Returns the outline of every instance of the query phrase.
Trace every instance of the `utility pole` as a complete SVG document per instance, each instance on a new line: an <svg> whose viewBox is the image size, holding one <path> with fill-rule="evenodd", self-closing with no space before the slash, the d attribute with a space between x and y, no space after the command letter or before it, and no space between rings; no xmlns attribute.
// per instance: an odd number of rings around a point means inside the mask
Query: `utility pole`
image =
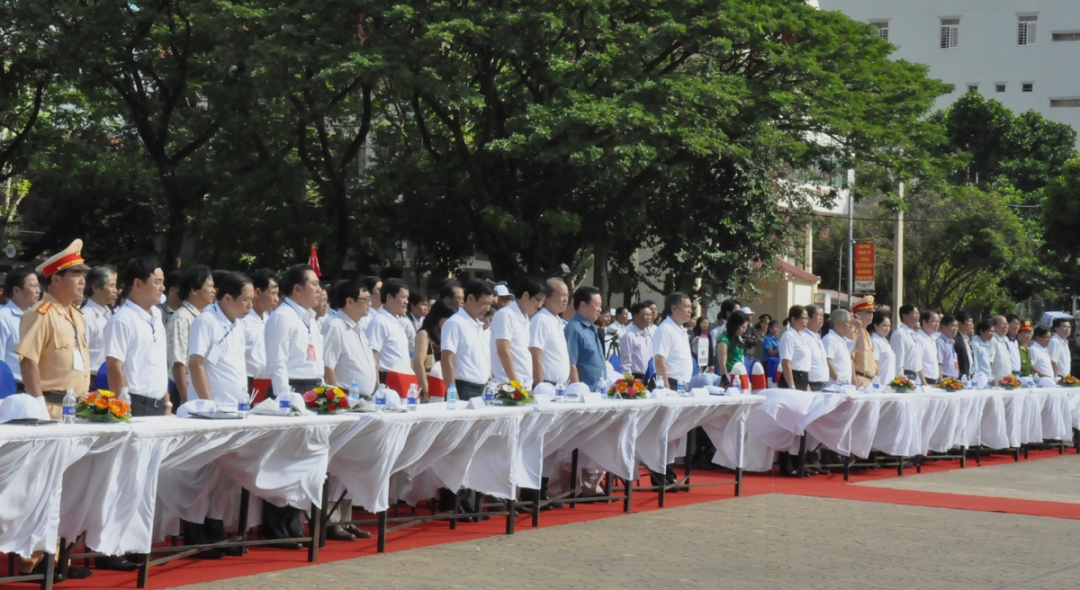
<svg viewBox="0 0 1080 590"><path fill-rule="evenodd" d="M853 214L854 192L855 173L854 169L848 169L847 173L848 189L848 234L847 238L848 242L848 287L847 308L850 309L853 303L853 294L854 290L853 271L854 264L853 251L854 240L853 237Z"/></svg>
<svg viewBox="0 0 1080 590"><path fill-rule="evenodd" d="M894 241L894 287L892 311L892 324L894 328L900 325L899 309L903 304L904 232L904 215L901 207L897 212ZM904 183L899 182L899 195L902 203L904 195Z"/></svg>

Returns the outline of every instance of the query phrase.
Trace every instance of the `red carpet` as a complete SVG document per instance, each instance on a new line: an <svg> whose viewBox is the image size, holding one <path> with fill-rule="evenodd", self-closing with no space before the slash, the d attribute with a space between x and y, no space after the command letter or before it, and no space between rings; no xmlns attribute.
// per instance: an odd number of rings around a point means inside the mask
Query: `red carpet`
<svg viewBox="0 0 1080 590"><path fill-rule="evenodd" d="M1074 504L923 492L852 485L847 485L840 474L797 479L768 475L753 474L744 477L743 496L777 493L896 504L1074 519L1080 519L1080 504ZM245 557L227 557L219 561L180 560L151 570L149 588L173 587L306 566L306 550L292 551L253 548ZM486 523L460 523L456 531L449 530L446 522L429 522L389 534L387 545L388 553L445 543L471 540L505 533L505 519L496 517ZM541 513L541 526L545 527L623 515L621 501L609 503L582 504L575 509L565 508ZM376 554L373 539L351 543L329 541L319 554L319 564ZM666 505L672 507L733 498L733 485L697 487L689 493L667 494ZM67 589L94 588L136 588L136 574L112 572L96 572L90 579L65 582L61 587ZM854 472L850 483L884 480L897 477L895 469L882 469ZM657 494L650 492L634 492L633 512L657 511ZM696 471L693 479L696 484L733 480L731 473ZM959 461L953 460L924 465L923 474L959 468ZM1014 461L1008 454L981 458L983 466L1008 464ZM519 516L516 521L517 533L526 533L531 527L530 516ZM1030 460L1059 457L1057 450L1031 452ZM30 588L29 584L5 584L0 589ZM914 469L905 469L905 477L915 475ZM401 516L407 515L411 509L402 507ZM967 469L978 468L971 459ZM0 571L7 571L5 563L0 566Z"/></svg>

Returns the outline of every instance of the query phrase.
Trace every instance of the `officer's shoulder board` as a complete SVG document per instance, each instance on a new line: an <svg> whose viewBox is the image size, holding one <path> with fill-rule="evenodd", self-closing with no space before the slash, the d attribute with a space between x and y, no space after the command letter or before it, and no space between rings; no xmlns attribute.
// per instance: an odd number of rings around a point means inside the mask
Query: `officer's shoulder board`
<svg viewBox="0 0 1080 590"><path fill-rule="evenodd" d="M48 301L44 301L38 306L37 313L44 315L51 309L52 303Z"/></svg>

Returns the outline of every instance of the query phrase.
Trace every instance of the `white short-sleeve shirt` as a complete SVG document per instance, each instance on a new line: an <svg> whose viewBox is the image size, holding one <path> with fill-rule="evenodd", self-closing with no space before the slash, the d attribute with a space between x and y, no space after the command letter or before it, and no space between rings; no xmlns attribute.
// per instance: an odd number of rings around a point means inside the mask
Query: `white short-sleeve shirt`
<svg viewBox="0 0 1080 590"><path fill-rule="evenodd" d="M260 316L253 308L242 321L244 322L246 351L245 358L246 372L248 377L253 377L265 375L266 361L265 332L267 319Z"/></svg>
<svg viewBox="0 0 1080 590"><path fill-rule="evenodd" d="M560 384L565 384L569 381L570 367L566 341L561 318L557 317L545 308L534 315L530 322L530 329L529 348L541 350L541 365L543 372L542 377L544 381Z"/></svg>
<svg viewBox="0 0 1080 590"><path fill-rule="evenodd" d="M530 332L530 322L520 309L519 302L515 301L499 310L495 314L490 327L491 337L490 347L491 351L491 365L495 383L508 383L510 379L505 370L498 354L497 340L506 340L510 342L510 354L518 380L526 389L531 390L533 385L532 372L532 360L529 352Z"/></svg>
<svg viewBox="0 0 1080 590"><path fill-rule="evenodd" d="M461 307L443 326L441 340L441 351L454 353L453 366L455 379L475 384L486 384L491 376L490 338L485 333L482 322L474 319Z"/></svg>
<svg viewBox="0 0 1080 590"><path fill-rule="evenodd" d="M167 338L165 326L161 318L161 312L155 306L148 312L129 300L107 321L104 331L106 359L110 357L122 362L125 380L130 393L156 399L164 398L168 392L169 370L167 364Z"/></svg>
<svg viewBox="0 0 1080 590"><path fill-rule="evenodd" d="M374 393L378 382L378 371L375 365L372 349L361 326L342 311L329 318L322 328L324 343L324 364L335 372L340 388L349 388L353 382L357 383L361 394L366 395Z"/></svg>
<svg viewBox="0 0 1080 590"><path fill-rule="evenodd" d="M929 335L923 330L919 330L916 334L916 338L919 343L919 348L922 360L922 367L924 376L928 379L935 380L940 378L940 370L939 370L941 359L939 358L938 351L934 336Z"/></svg>
<svg viewBox="0 0 1080 590"><path fill-rule="evenodd" d="M408 365L410 358L409 353L408 338L401 318L391 315L384 306L370 322L366 330L366 336L371 348L379 353L378 364L379 371L388 371L403 364Z"/></svg>
<svg viewBox="0 0 1080 590"><path fill-rule="evenodd" d="M86 326L86 337L89 348L90 365L89 370L92 375L97 373L105 362L104 345L104 328L108 320L113 314L112 310L99 304L92 300L87 300L82 309Z"/></svg>
<svg viewBox="0 0 1080 590"><path fill-rule="evenodd" d="M923 369L923 356L920 343L914 330L902 323L898 328L894 330L890 338L891 346L895 354L898 374L902 374L906 371L917 373Z"/></svg>
<svg viewBox="0 0 1080 590"><path fill-rule="evenodd" d="M852 358L851 354L856 342L841 336L833 330L829 330L831 331L822 339L822 343L827 359L831 360L834 368L837 373L837 382L844 383L853 383L852 364Z"/></svg>
<svg viewBox="0 0 1080 590"><path fill-rule="evenodd" d="M1054 377L1054 371L1051 362L1051 358L1047 350L1037 342L1033 340L1028 345L1032 367L1038 374L1043 376Z"/></svg>
<svg viewBox="0 0 1080 590"><path fill-rule="evenodd" d="M803 336L809 344L811 363L808 379L813 383L827 383L830 378L826 357L826 353L819 334L807 328L803 330Z"/></svg>
<svg viewBox="0 0 1080 590"><path fill-rule="evenodd" d="M779 353L781 361L786 360L790 361L792 371L810 372L812 362L812 353L811 344L808 339L804 335L793 328L789 328L783 332L779 344Z"/></svg>
<svg viewBox="0 0 1080 590"><path fill-rule="evenodd" d="M664 356L667 367L667 377L678 382L689 381L693 373L693 363L689 340L686 330L674 322L670 316L661 323L653 337L652 348L653 356Z"/></svg>
<svg viewBox="0 0 1080 590"><path fill-rule="evenodd" d="M207 376L209 394L214 402L230 402L237 403L248 399L246 372L245 318L240 318L234 322L230 321L220 309L218 304L212 304L192 322L188 339L188 356L197 355L203 358L203 366ZM198 395L190 378L186 398L190 400L197 399Z"/></svg>
<svg viewBox="0 0 1080 590"><path fill-rule="evenodd" d="M897 368L895 360L895 353L892 349L888 340L875 333L871 336L874 346L875 356L878 366L878 370L879 382L883 385L892 381L897 375Z"/></svg>
<svg viewBox="0 0 1080 590"><path fill-rule="evenodd" d="M290 298L286 298L266 322L265 336L267 375L271 380L274 394L291 390L288 383L290 379L315 380L322 379L324 372L322 335L318 327L313 310L306 310Z"/></svg>
<svg viewBox="0 0 1080 590"><path fill-rule="evenodd" d="M1051 339L1049 344L1046 349L1052 361L1058 363L1058 372L1056 376L1058 377L1071 373L1071 356L1069 350L1068 343L1062 338L1055 333Z"/></svg>

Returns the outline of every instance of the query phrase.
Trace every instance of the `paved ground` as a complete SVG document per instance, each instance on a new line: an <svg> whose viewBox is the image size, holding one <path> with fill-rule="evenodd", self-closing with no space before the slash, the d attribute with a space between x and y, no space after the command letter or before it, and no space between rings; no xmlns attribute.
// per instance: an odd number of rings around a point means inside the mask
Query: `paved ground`
<svg viewBox="0 0 1080 590"><path fill-rule="evenodd" d="M1080 541L1080 521L781 495L767 495L698 505L537 530L525 530L512 537L491 537L478 542L457 543L188 587L192 589L245 590L376 588L491 588L502 590L521 588L707 588L774 589L785 588L1008 589L1075 588L1080 577L1080 563L1071 549ZM1065 457L993 468L980 468L890 481L907 486L961 486L967 494L987 483L988 495L1031 493L1030 487L1045 487L1038 495L1069 496L1067 486L1075 489L1078 459ZM1071 501L1079 501L1080 491L1073 491Z"/></svg>
<svg viewBox="0 0 1080 590"><path fill-rule="evenodd" d="M994 466L957 470L857 484L868 486L921 491L1075 503L1080 503L1080 455L1067 454L1059 458Z"/></svg>

